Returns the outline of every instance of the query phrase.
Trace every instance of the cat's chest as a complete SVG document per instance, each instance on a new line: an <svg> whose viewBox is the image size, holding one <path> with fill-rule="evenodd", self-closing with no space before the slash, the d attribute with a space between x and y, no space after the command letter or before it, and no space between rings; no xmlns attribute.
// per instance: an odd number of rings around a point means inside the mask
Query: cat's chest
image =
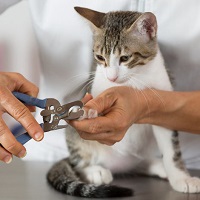
<svg viewBox="0 0 200 200"><path fill-rule="evenodd" d="M93 96L94 97L98 96L100 94L107 89L113 87L118 86L122 86L118 84L110 81L108 80L104 77L100 75L96 75L93 83L91 93Z"/></svg>

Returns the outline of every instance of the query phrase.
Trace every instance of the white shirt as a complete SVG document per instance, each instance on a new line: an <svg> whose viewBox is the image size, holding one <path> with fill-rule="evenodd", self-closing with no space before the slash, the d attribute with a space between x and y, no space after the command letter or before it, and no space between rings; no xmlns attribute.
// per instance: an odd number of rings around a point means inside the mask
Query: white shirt
<svg viewBox="0 0 200 200"><path fill-rule="evenodd" d="M158 22L158 37L163 54L165 58L167 67L173 72L175 79L175 90L200 90L200 58L199 54L200 50L200 24L198 19L200 19L200 1L196 0L178 0L174 1L164 0L100 0L96 1L86 0L29 0L29 4L33 26L38 43L41 67L40 92L39 97L44 98L50 97L57 98L61 103L65 103L79 99L84 95L85 91L84 84L88 77L92 62L92 34L88 25L75 11L72 7L77 6L86 7L103 12L118 10L131 10L143 12L150 11L156 15ZM64 130L47 132L43 141L39 143L32 140L25 145L28 153L26 159L43 160L58 160L68 155L64 137ZM199 135L184 134L181 138L183 142L183 152L186 162L189 167L198 167L200 162L195 156L200 157L199 149L200 139ZM42 120L38 113L36 118Z"/></svg>

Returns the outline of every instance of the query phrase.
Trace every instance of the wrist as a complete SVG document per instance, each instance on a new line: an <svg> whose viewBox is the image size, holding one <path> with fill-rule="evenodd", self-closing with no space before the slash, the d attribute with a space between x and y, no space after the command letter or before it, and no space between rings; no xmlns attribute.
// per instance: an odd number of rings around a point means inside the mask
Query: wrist
<svg viewBox="0 0 200 200"><path fill-rule="evenodd" d="M142 116L138 122L139 123L147 124L160 125L165 125L165 121L166 119L171 117L172 120L173 118L173 113L175 113L183 107L184 103L184 98L181 98L181 95L185 95L184 94L171 91L164 91L152 89L144 90L146 98L146 100L142 103L146 104L146 109Z"/></svg>
<svg viewBox="0 0 200 200"><path fill-rule="evenodd" d="M141 91L142 96L143 95L141 103L143 108L140 118L138 121L138 123L150 124L157 114L157 112L161 110L163 105L163 102L161 98L157 95L157 91L148 89Z"/></svg>

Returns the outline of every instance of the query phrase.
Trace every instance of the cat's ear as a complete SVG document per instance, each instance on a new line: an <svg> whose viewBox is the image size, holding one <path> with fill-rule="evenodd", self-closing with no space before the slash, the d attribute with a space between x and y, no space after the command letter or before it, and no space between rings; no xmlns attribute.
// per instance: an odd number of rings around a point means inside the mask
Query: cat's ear
<svg viewBox="0 0 200 200"><path fill-rule="evenodd" d="M103 24L103 21L104 17L106 14L101 12L95 11L87 8L79 7L74 7L74 8L80 15L86 19L91 23L91 27L93 30L94 31L98 31Z"/></svg>
<svg viewBox="0 0 200 200"><path fill-rule="evenodd" d="M147 13L142 14L133 24L129 29L128 31L137 36L146 42L150 41L151 40L156 37L157 31L157 22L156 18L154 14L150 12L145 12Z"/></svg>

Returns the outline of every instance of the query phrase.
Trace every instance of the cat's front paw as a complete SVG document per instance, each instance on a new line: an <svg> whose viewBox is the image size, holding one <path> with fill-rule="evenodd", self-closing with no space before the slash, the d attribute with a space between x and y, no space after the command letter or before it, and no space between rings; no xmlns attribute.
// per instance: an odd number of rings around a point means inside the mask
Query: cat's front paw
<svg viewBox="0 0 200 200"><path fill-rule="evenodd" d="M93 166L89 166L83 169L81 173L82 176L84 180L88 182L88 183L92 183L97 185L108 184L112 182L113 178L112 174L109 170L97 165Z"/></svg>
<svg viewBox="0 0 200 200"><path fill-rule="evenodd" d="M179 191L177 192L190 193L200 193L200 179L196 177L187 177L185 178L179 179L171 182L171 184L174 190Z"/></svg>
<svg viewBox="0 0 200 200"><path fill-rule="evenodd" d="M82 117L78 119L81 120L86 119L90 119L98 117L98 113L97 110L91 109L87 110L89 111L84 110L84 113Z"/></svg>
<svg viewBox="0 0 200 200"><path fill-rule="evenodd" d="M97 110L91 109L89 109L88 112L88 119L90 119L98 117L98 114Z"/></svg>

